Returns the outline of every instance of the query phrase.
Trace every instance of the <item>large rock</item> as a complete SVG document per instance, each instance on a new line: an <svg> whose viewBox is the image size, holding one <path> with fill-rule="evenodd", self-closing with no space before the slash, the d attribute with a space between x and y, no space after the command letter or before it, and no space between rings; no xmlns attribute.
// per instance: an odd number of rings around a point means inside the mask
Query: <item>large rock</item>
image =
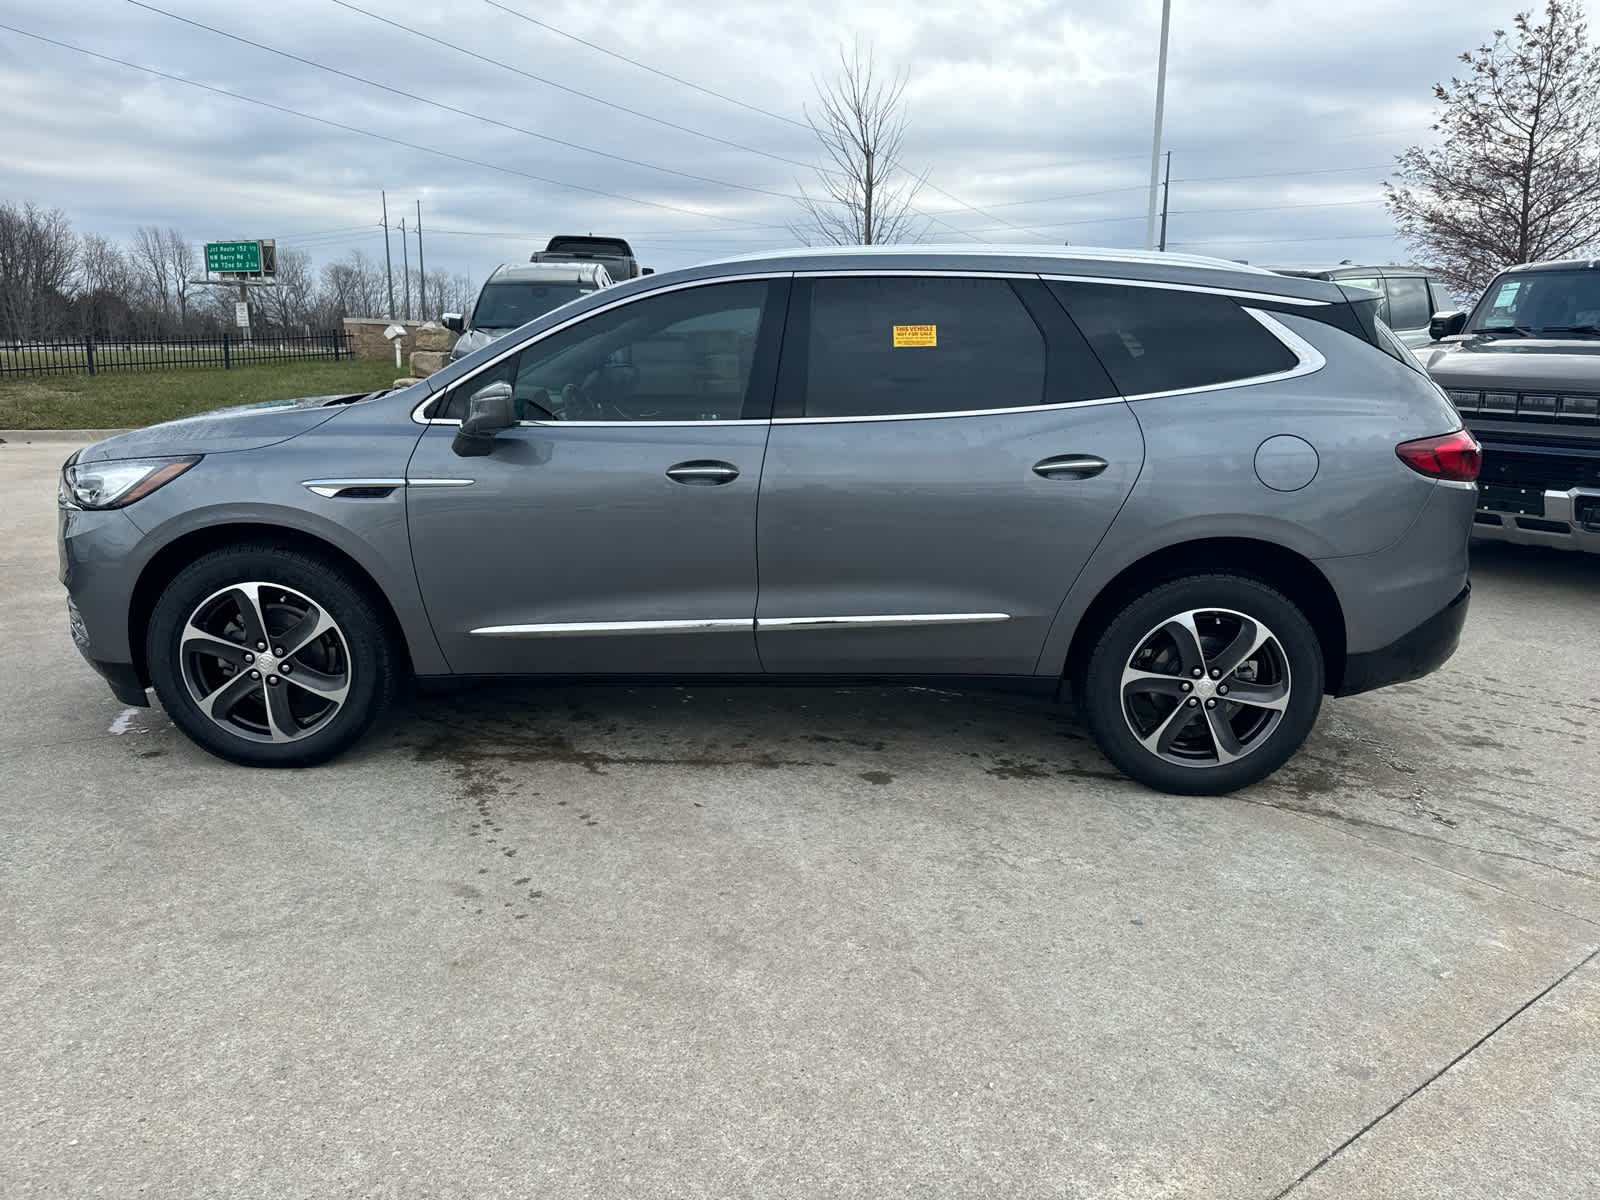
<svg viewBox="0 0 1600 1200"><path fill-rule="evenodd" d="M409 357L411 375L419 377L425 377L443 368L449 361L448 351L436 350L414 350Z"/></svg>
<svg viewBox="0 0 1600 1200"><path fill-rule="evenodd" d="M449 351L454 345L457 335L436 322L428 322L415 329L412 335L412 343L415 350L435 352L440 351Z"/></svg>

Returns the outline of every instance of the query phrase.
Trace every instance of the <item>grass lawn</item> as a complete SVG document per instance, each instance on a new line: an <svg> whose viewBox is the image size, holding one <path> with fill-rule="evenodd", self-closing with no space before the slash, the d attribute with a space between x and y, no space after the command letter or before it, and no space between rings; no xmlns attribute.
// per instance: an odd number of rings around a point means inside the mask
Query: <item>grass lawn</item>
<svg viewBox="0 0 1600 1200"><path fill-rule="evenodd" d="M236 367L232 370L192 368L163 371L125 371L33 377L0 377L0 429L88 429L138 427L230 405L253 403L309 395L366 392L389 386L401 372L389 361L327 360L302 363L272 363Z"/></svg>

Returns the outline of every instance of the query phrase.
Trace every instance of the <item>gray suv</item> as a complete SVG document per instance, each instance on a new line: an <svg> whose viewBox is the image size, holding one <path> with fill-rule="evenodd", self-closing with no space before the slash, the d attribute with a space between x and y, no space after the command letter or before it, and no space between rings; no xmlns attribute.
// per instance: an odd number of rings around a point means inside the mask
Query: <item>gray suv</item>
<svg viewBox="0 0 1600 1200"><path fill-rule="evenodd" d="M1308 736L1325 692L1340 696L1423 675L1451 655L1464 620L1477 448L1443 394L1374 315L1372 294L1188 256L912 248L783 252L633 280L575 302L403 390L215 413L111 438L74 454L61 478L60 557L74 639L124 703L144 704L151 685L175 722L205 749L239 763L287 766L325 761L359 738L407 676L532 676L640 681L963 681L1075 695L1104 754L1131 776L1170 793L1227 793L1275 771Z"/></svg>

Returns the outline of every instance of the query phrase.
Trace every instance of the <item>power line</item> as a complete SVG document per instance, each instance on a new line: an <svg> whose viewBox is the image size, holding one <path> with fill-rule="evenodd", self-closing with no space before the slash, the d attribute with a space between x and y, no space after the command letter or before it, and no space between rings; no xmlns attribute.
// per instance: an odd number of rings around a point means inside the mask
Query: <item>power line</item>
<svg viewBox="0 0 1600 1200"><path fill-rule="evenodd" d="M344 0L332 0L334 4L429 42L455 51L463 55L570 94L659 125L735 149L787 164L809 169L811 164L740 143L627 106L541 76L509 63L480 53L447 40L414 28Z"/></svg>
<svg viewBox="0 0 1600 1200"><path fill-rule="evenodd" d="M485 0L489 5L514 17L658 76L742 108L802 129L811 130L808 124L759 107L661 70L568 32L546 22L527 15L494 0Z"/></svg>
<svg viewBox="0 0 1600 1200"><path fill-rule="evenodd" d="M719 219L722 215L622 194L542 176L510 167L407 141L393 136L364 129L160 70L6 24L0 22L0 29L40 42L167 80L327 126L419 152L549 185L620 201L708 219Z"/></svg>
<svg viewBox="0 0 1600 1200"><path fill-rule="evenodd" d="M1313 242L1342 242L1373 239L1383 237L1393 238L1399 235L1392 228L1384 231L1361 233L1343 233L1331 236L1272 239L1237 239L1221 237L1203 241L1172 243L1173 246L1201 247L1210 246L1283 244Z"/></svg>
<svg viewBox="0 0 1600 1200"><path fill-rule="evenodd" d="M457 115L470 118L520 134L615 161L703 183L791 200L799 200L795 196L765 188L702 176L605 151L519 126L348 72L157 7L140 0L124 0L129 4L181 23L336 76Z"/></svg>

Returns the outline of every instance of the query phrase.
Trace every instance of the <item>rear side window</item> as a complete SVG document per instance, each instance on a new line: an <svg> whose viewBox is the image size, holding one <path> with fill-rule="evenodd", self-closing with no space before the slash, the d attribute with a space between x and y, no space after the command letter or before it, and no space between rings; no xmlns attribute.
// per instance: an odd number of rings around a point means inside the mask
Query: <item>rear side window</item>
<svg viewBox="0 0 1600 1200"><path fill-rule="evenodd" d="M1100 358L1120 392L1127 397L1225 384L1291 370L1299 363L1294 353L1231 297L1163 288L1053 281L1049 285Z"/></svg>
<svg viewBox="0 0 1600 1200"><path fill-rule="evenodd" d="M1390 277L1386 281L1389 304L1389 316L1386 322L1394 329L1418 329L1428 324L1432 314L1426 281L1420 277Z"/></svg>
<svg viewBox="0 0 1600 1200"><path fill-rule="evenodd" d="M806 417L880 416L1022 407L1042 403L1046 371L1045 338L1006 280L987 278L858 277L817 278L812 284L803 412Z"/></svg>

